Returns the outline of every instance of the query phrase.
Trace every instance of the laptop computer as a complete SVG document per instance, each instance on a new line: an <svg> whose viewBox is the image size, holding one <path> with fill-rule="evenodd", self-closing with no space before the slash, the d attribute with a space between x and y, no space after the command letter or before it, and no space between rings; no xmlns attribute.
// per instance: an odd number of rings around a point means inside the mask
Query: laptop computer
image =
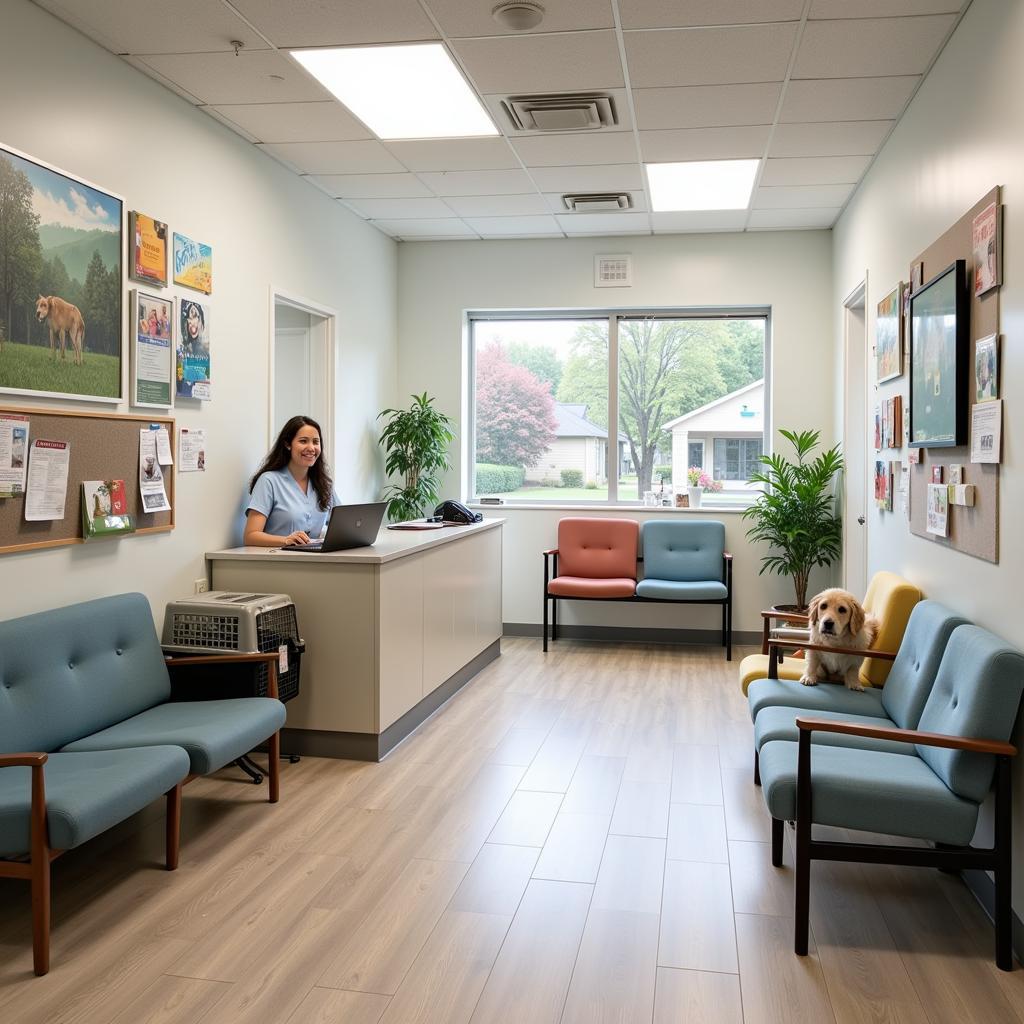
<svg viewBox="0 0 1024 1024"><path fill-rule="evenodd" d="M301 545L291 545L280 548L281 552L318 552L327 553L372 545L378 534L387 506L386 502L335 506L331 509L324 541Z"/></svg>

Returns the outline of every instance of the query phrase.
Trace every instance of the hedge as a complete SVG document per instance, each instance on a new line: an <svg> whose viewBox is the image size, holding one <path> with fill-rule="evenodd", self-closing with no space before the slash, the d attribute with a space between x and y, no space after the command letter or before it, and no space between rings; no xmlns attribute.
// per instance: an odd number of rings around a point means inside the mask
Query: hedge
<svg viewBox="0 0 1024 1024"><path fill-rule="evenodd" d="M525 473L522 467L479 463L475 465L476 493L480 495L503 493L515 491L523 485Z"/></svg>
<svg viewBox="0 0 1024 1024"><path fill-rule="evenodd" d="M562 486L566 488L579 488L583 486L583 471L576 469L562 469L560 473L561 481Z"/></svg>

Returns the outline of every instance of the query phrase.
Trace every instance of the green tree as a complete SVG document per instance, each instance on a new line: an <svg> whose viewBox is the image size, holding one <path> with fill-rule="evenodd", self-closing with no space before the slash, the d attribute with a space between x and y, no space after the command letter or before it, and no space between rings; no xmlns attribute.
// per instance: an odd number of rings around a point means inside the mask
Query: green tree
<svg viewBox="0 0 1024 1024"><path fill-rule="evenodd" d="M548 385L552 395L557 395L563 372L561 360L553 346L536 346L521 342L511 342L504 345L507 361L514 365L523 367L529 371L539 380Z"/></svg>
<svg viewBox="0 0 1024 1024"><path fill-rule="evenodd" d="M119 327L119 284L115 281L113 272L108 272L98 251L95 250L88 266L84 288L82 313L85 321L86 346L90 351L108 354L116 354L120 342Z"/></svg>
<svg viewBox="0 0 1024 1024"><path fill-rule="evenodd" d="M4 320L9 330L13 330L13 308L16 302L27 302L39 274L41 258L38 235L39 218L32 207L32 186L26 174L16 169L7 159L0 156L0 298L3 302Z"/></svg>

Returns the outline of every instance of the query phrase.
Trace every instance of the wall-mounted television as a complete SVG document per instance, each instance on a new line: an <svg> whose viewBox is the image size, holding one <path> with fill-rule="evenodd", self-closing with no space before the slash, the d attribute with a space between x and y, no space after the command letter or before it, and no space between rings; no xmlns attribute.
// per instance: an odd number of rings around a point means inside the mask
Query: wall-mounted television
<svg viewBox="0 0 1024 1024"><path fill-rule="evenodd" d="M965 444L967 439L969 355L969 297L966 285L966 260L957 260L913 293L910 300L910 362L909 445L915 447L951 447Z"/></svg>

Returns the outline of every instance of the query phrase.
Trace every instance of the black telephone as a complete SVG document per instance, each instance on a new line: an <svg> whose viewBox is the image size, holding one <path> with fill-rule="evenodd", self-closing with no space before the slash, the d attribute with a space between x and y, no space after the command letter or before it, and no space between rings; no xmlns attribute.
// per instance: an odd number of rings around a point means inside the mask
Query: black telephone
<svg viewBox="0 0 1024 1024"><path fill-rule="evenodd" d="M482 514L472 511L459 501L453 500L447 500L438 505L434 511L433 521L440 521L463 525L480 522L484 519Z"/></svg>

